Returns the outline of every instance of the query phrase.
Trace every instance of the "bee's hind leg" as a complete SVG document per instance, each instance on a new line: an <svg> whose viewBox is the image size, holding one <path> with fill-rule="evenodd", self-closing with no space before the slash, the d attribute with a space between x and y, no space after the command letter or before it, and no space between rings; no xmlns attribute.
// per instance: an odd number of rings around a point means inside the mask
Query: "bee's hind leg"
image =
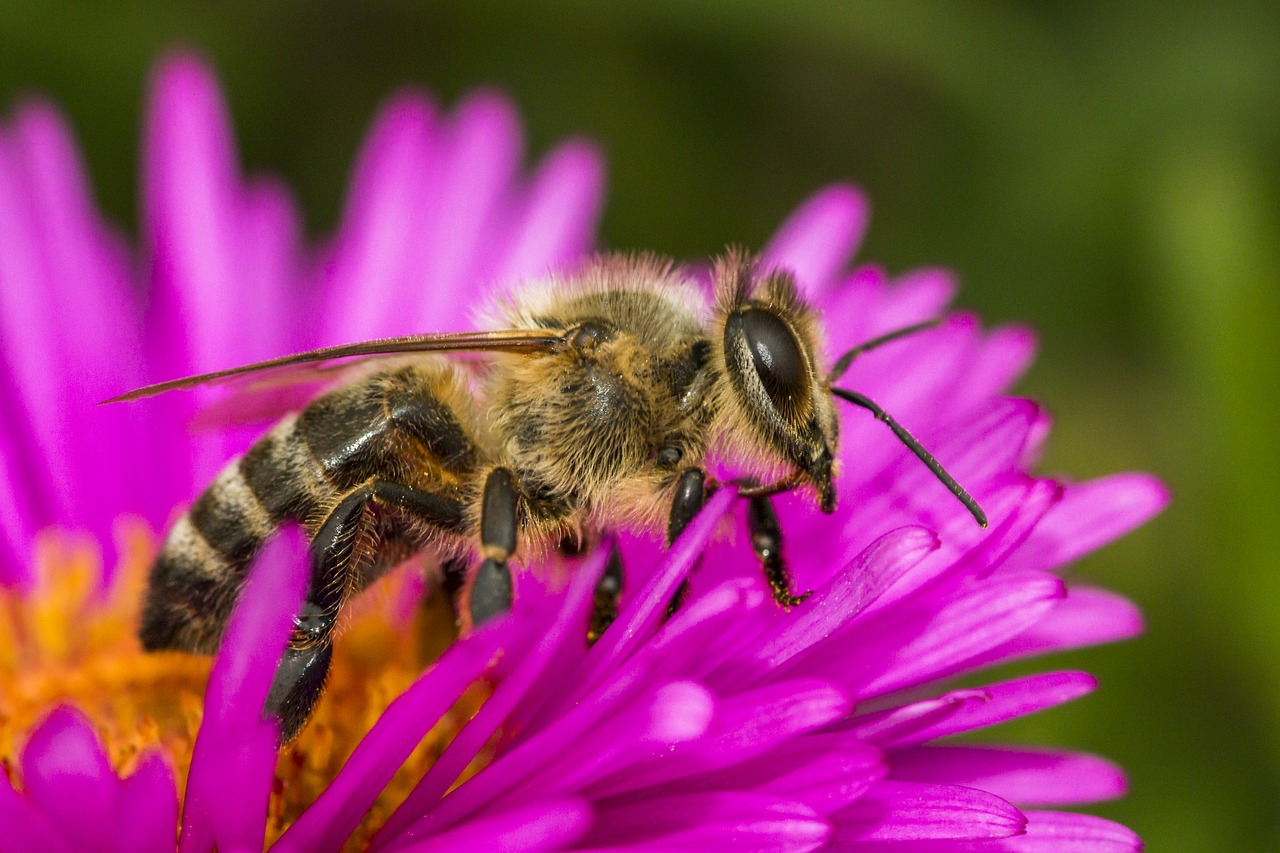
<svg viewBox="0 0 1280 853"><path fill-rule="evenodd" d="M282 744L294 738L310 716L322 691L332 657L333 634L346 596L360 583L359 564L366 555L360 551L369 546L371 511L380 508L406 516L443 530L456 530L462 523L462 506L456 501L382 480L373 480L347 494L329 514L311 543L312 572L306 599L294 622L294 631L275 674L266 703L266 713L280 719Z"/></svg>
<svg viewBox="0 0 1280 853"><path fill-rule="evenodd" d="M748 525L753 548L761 565L775 601L785 609L802 604L811 594L811 590L797 596L791 592L791 580L782 557L782 535L777 516L767 495L749 498L748 513Z"/></svg>

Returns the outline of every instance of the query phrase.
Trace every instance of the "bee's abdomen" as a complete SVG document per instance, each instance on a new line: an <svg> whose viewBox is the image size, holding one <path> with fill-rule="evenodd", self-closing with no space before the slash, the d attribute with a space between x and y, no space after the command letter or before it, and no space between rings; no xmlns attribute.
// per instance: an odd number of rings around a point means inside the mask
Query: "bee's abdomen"
<svg viewBox="0 0 1280 853"><path fill-rule="evenodd" d="M245 578L247 568L271 534L287 518L305 520L315 515L317 508L332 501L333 489L325 482L296 434L294 418L281 423L242 457L230 463L171 530L152 569L139 637L147 650L174 649L208 653L216 649Z"/></svg>
<svg viewBox="0 0 1280 853"><path fill-rule="evenodd" d="M479 450L450 405L450 372L407 368L380 374L318 398L300 414L282 421L240 458L229 465L173 528L152 568L140 635L147 650L176 649L208 653L216 649L251 562L269 537L284 522L294 519L314 535L346 494L376 479L423 491L448 491L450 500L457 500L457 483L477 467ZM405 548L422 547L416 532L405 541L378 541L364 558L383 568L405 555ZM357 579L359 586L375 573Z"/></svg>

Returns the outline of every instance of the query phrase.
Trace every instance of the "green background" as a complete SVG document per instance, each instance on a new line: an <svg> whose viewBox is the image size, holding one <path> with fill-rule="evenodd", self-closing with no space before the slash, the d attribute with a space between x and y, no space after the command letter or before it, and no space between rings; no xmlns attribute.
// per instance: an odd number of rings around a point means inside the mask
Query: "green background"
<svg viewBox="0 0 1280 853"><path fill-rule="evenodd" d="M230 102L243 160L251 170L278 172L295 188L313 234L333 228L358 143L379 101L406 82L428 87L450 103L479 83L511 92L525 115L534 155L569 133L595 137L608 154L610 183L602 244L700 257L735 242L758 246L798 200L836 178L857 181L874 201L874 219L862 256L899 271L922 264L949 265L963 278L960 302L993 323L1024 321L1040 330L1043 354L1019 390L1048 404L1056 422L1045 471L1085 478L1124 468L1155 471L1171 485L1176 502L1157 522L1080 564L1075 574L1124 592L1144 607L1150 630L1136 642L1059 657L1054 664L1089 668L1103 679L1095 696L1009 727L1008 737L1069 745L1110 755L1131 773L1131 795L1092 810L1137 828L1153 851L1280 850L1280 455L1275 452L1280 401L1280 14L1267 2L754 2L268 3L62 2L0 2L0 108L24 94L44 93L63 106L82 142L101 204L110 218L136 230L138 133L142 93L155 56L176 43L195 47L214 63Z"/></svg>

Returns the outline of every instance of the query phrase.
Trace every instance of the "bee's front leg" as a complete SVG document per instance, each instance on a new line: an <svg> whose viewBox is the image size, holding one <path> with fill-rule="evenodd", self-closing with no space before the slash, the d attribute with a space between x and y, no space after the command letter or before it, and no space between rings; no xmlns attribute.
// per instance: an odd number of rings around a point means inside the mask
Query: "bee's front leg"
<svg viewBox="0 0 1280 853"><path fill-rule="evenodd" d="M791 580L782 557L782 536L780 526L769 496L757 496L749 499L748 512L748 524L752 545L761 565L775 601L786 610L798 605L808 598L812 590L797 596L791 592Z"/></svg>
<svg viewBox="0 0 1280 853"><path fill-rule="evenodd" d="M477 626L510 611L513 601L513 589L511 576L507 561L515 552L518 522L518 494L515 475L510 469L500 467L492 470L486 478L482 499L480 524L482 552L485 558L478 570L470 592L469 603L472 625Z"/></svg>

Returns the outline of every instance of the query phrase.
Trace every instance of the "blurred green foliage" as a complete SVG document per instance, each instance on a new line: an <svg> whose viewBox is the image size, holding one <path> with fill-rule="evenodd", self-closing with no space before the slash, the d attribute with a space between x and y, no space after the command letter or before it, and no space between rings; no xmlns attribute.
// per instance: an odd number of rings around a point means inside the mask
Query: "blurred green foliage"
<svg viewBox="0 0 1280 853"><path fill-rule="evenodd" d="M898 271L923 263L952 266L965 282L960 301L992 322L1028 322L1042 334L1042 357L1020 390L1049 404L1057 417L1045 469L1083 478L1121 469L1155 470L1172 486L1176 502L1159 521L1079 565L1076 575L1122 591L1143 605L1150 630L1139 642L1074 654L1054 662L1097 672L1103 688L1088 699L1011 726L1005 735L1090 749L1115 758L1132 774L1129 798L1094 810L1133 826L1158 851L1280 850L1280 458L1272 446L1280 428L1280 18L1270 2L1028 2L893 0L867 3L659 0L643 3L531 2L185 2L8 0L0 6L0 106L37 92L61 104L81 138L101 204L112 219L134 227L141 95L155 56L174 45L194 46L214 63L224 83L247 166L282 174L298 194L312 231L327 232L336 221L354 151L378 102L406 83L429 88L448 103L480 83L507 89L525 113L533 153L572 132L597 138L611 159L603 244L699 257L734 242L758 246L800 198L834 179L853 179L869 192L876 214L863 255Z"/></svg>

